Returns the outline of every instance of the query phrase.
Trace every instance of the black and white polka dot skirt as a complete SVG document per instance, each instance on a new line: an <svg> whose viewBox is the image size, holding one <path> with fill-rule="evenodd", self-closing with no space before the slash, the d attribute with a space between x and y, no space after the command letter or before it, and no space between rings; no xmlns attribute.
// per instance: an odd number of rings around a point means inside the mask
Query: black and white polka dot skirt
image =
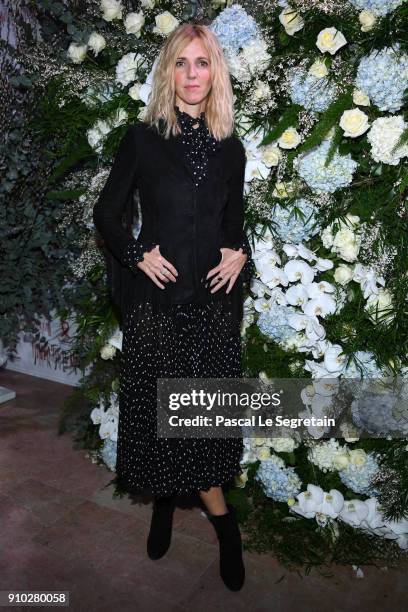
<svg viewBox="0 0 408 612"><path fill-rule="evenodd" d="M240 464L243 451L243 438L161 438L157 436L157 418L156 414L157 392L157 378L242 378L241 347L240 333L232 325L231 313L222 301L205 304L194 303L164 307L147 303L134 304L124 318L122 343L116 473L116 481L121 489L135 494L147 491L158 496L176 492L185 494L232 482L234 476L243 473Z"/></svg>

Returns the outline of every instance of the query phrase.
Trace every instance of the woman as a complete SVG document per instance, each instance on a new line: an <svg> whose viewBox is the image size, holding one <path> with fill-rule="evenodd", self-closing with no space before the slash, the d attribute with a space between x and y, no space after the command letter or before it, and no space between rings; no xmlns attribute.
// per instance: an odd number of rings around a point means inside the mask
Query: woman
<svg viewBox="0 0 408 612"><path fill-rule="evenodd" d="M150 558L157 559L164 555L170 545L173 509L177 493L198 491L218 535L220 552L220 575L229 589L238 591L244 583L241 536L233 507L225 502L222 486L243 471L240 465L243 449L242 438L213 439L209 438L171 439L157 437L156 396L156 378L190 377L233 378L242 377L240 331L242 316L242 284L252 273L251 251L243 229L243 189L246 159L243 145L233 133L233 96L227 64L215 35L204 25L182 24L168 37L158 58L149 102L143 122L129 127L121 142L108 180L94 209L94 222L107 247L127 272L126 288L128 292L124 311L116 474L119 485L129 492L137 493L148 490L155 496L147 549ZM141 197L142 226L137 239L122 227L120 218L137 188Z"/></svg>

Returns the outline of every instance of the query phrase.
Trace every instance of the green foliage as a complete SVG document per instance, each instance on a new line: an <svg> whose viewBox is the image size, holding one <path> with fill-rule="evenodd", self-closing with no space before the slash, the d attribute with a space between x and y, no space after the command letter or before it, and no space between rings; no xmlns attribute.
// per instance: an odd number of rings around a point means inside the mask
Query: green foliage
<svg viewBox="0 0 408 612"><path fill-rule="evenodd" d="M294 157L313 148L321 143L332 127L336 126L336 141L338 141L341 128L337 128L340 118L344 111L350 108L352 104L352 99L351 86L346 91L339 95L337 99L333 102L325 112L321 114L311 133L301 145L296 150L291 152L288 156L288 161L290 165L293 161ZM326 164L329 162L334 152L335 143L333 143L333 148L329 150L329 155Z"/></svg>
<svg viewBox="0 0 408 612"><path fill-rule="evenodd" d="M296 104L293 104L283 112L279 121L277 125L266 134L261 143L261 145L266 145L279 138L284 132L284 131L290 127L296 127L298 124L298 114L302 107Z"/></svg>

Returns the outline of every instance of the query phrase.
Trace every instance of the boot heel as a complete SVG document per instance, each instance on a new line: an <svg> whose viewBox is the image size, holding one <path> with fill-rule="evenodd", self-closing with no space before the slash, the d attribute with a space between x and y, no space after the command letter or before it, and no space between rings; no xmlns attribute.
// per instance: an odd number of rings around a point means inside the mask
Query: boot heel
<svg viewBox="0 0 408 612"><path fill-rule="evenodd" d="M175 507L175 503L177 495L175 494L171 496L155 498L153 505L152 517L151 522L150 529L147 541L147 553L150 559L156 560L164 556L168 549L171 542L173 515Z"/></svg>
<svg viewBox="0 0 408 612"><path fill-rule="evenodd" d="M242 556L242 541L238 523L236 517L235 508L227 503L228 512L223 515L209 515L218 537L219 542L220 562L220 575L227 588L233 591L237 591L241 589L245 580L245 569Z"/></svg>

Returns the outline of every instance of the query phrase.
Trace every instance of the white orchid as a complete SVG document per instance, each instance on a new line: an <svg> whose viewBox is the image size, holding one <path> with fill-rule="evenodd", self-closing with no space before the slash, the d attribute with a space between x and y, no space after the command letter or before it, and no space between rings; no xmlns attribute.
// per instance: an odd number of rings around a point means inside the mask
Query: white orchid
<svg viewBox="0 0 408 612"><path fill-rule="evenodd" d="M328 371L333 373L334 376L337 376L343 369L345 365L345 360L346 358L343 352L343 348L339 345L333 343L326 351L324 357L324 364Z"/></svg>
<svg viewBox="0 0 408 612"><path fill-rule="evenodd" d="M315 274L312 267L305 262L300 260L289 260L285 265L283 269L286 275L290 282L297 282L299 281L305 285L309 284L313 281Z"/></svg>
<svg viewBox="0 0 408 612"><path fill-rule="evenodd" d="M327 259L322 258L318 257L313 267L314 271L322 271L320 272L326 271L333 268L334 265L332 261Z"/></svg>
<svg viewBox="0 0 408 612"><path fill-rule="evenodd" d="M344 505L340 513L340 518L345 522L353 526L359 526L364 519L368 516L368 508L365 502L357 499L349 500L344 502Z"/></svg>
<svg viewBox="0 0 408 612"><path fill-rule="evenodd" d="M286 291L285 296L289 304L296 306L303 307L307 303L309 298L306 289L305 285L297 284L298 285L293 285Z"/></svg>
<svg viewBox="0 0 408 612"><path fill-rule="evenodd" d="M260 277L262 281L270 287L275 287L279 285L287 286L289 282L288 277L282 269L275 266L271 266L265 263L265 259L260 262L258 261L256 265L259 272Z"/></svg>
<svg viewBox="0 0 408 612"><path fill-rule="evenodd" d="M326 293L320 291L320 294L317 294L314 298L309 300L304 306L303 309L305 313L310 316L319 316L325 318L329 314L333 314L336 310L336 303L334 299Z"/></svg>
<svg viewBox="0 0 408 612"><path fill-rule="evenodd" d="M366 299L373 295L373 294L378 295L380 289L377 285L385 286L385 280L383 276L378 276L374 269L363 265L357 262L353 268L352 279L360 284L363 294Z"/></svg>
<svg viewBox="0 0 408 612"><path fill-rule="evenodd" d="M293 244L284 244L282 248L287 255L287 256L292 258L299 257L308 261L316 261L317 258L314 252L302 244L295 245Z"/></svg>

